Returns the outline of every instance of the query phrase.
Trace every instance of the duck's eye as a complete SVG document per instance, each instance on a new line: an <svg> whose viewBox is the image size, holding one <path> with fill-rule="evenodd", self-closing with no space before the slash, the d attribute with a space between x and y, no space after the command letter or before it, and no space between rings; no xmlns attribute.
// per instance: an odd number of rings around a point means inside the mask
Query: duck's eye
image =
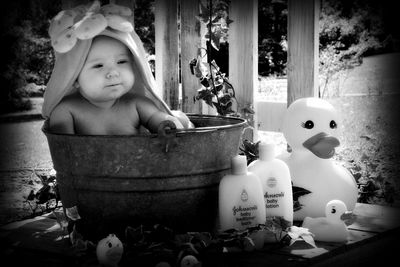
<svg viewBox="0 0 400 267"><path fill-rule="evenodd" d="M335 121L333 120L331 121L330 122L330 128L332 129L336 129L337 127L337 125Z"/></svg>
<svg viewBox="0 0 400 267"><path fill-rule="evenodd" d="M311 129L315 126L314 125L313 121L309 120L307 120L304 124L303 122L301 126L304 128L309 129Z"/></svg>
<svg viewBox="0 0 400 267"><path fill-rule="evenodd" d="M110 243L108 243L108 247L111 248L112 246L112 244Z"/></svg>
<svg viewBox="0 0 400 267"><path fill-rule="evenodd" d="M331 211L332 214L336 213L336 210L334 206Z"/></svg>

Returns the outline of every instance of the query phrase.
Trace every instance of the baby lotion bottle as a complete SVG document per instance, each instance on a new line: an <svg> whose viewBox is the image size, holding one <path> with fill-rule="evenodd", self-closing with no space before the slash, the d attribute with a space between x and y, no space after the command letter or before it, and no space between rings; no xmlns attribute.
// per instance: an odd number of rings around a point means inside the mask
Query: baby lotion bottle
<svg viewBox="0 0 400 267"><path fill-rule="evenodd" d="M272 216L283 217L288 225L290 227L293 223L293 198L290 172L286 163L279 159L275 158L275 144L272 143L260 142L259 147L259 159L256 160L250 163L248 167L249 171L257 175L261 181L265 203L266 214L267 218Z"/></svg>
<svg viewBox="0 0 400 267"><path fill-rule="evenodd" d="M231 174L225 175L221 180L219 187L219 212L220 230L223 231L231 229L243 230L249 227L253 227L259 224L264 224L266 216L264 199L260 179L255 175L247 171L247 161L246 156L238 155L231 159Z"/></svg>

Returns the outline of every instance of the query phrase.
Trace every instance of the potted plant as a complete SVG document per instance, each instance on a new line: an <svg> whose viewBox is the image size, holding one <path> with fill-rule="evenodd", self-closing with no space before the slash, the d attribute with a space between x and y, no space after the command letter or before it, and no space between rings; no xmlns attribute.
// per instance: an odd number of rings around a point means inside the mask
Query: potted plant
<svg viewBox="0 0 400 267"><path fill-rule="evenodd" d="M219 51L221 43L226 43L228 35L228 26L233 21L229 19L228 12L229 5L227 1L212 1L210 0L207 7L200 2L200 13L197 19L207 27L207 32L204 37L206 40L206 48L199 48L205 51L206 60L201 55L191 61L190 64L191 73L199 79L202 86L198 91L195 100L202 100L211 107L215 108L218 114L224 116L232 116L241 117L237 110L237 102L235 96L235 91L233 86L229 81L225 73L222 72L212 56L212 50Z"/></svg>

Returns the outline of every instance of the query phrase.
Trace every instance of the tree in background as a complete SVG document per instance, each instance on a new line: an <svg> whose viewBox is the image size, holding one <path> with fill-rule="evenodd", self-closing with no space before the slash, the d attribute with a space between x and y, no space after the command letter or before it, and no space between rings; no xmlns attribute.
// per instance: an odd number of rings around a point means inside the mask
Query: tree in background
<svg viewBox="0 0 400 267"><path fill-rule="evenodd" d="M41 85L45 85L49 78L54 62L54 58L47 32L48 26L48 19L56 15L60 9L61 5L60 1L46 0L16 0L12 1L6 1L1 8L1 39L3 43L1 51L1 61L0 82L2 86L0 93L0 113L10 112L16 110L23 110L31 108L31 104L28 98L24 98L29 94L24 90L24 86L28 83L33 83Z"/></svg>
<svg viewBox="0 0 400 267"><path fill-rule="evenodd" d="M258 62L259 74L262 76L267 76L271 75L282 76L286 74L287 52L287 0L259 0L259 8L258 29L259 33L258 38L259 39L258 49L259 57L258 55L259 64Z"/></svg>
<svg viewBox="0 0 400 267"><path fill-rule="evenodd" d="M390 33L388 21L385 22L383 15L385 11L389 8L388 3L375 0L361 0L357 1L333 0L323 0L322 3L320 21L320 64L319 68L320 84L320 97L326 97L340 94L340 88L333 92L328 92L328 84L347 72L345 71L361 64L364 56L385 52L392 52L391 48L386 44Z"/></svg>
<svg viewBox="0 0 400 267"><path fill-rule="evenodd" d="M135 30L140 37L148 54L153 55L155 54L155 38L154 15L154 0L135 0L134 18Z"/></svg>

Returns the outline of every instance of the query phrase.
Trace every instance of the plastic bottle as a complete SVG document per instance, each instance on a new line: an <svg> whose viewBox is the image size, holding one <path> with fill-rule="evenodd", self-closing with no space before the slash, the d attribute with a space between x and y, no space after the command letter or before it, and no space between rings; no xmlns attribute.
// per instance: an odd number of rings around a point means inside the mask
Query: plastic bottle
<svg viewBox="0 0 400 267"><path fill-rule="evenodd" d="M260 179L255 175L247 171L247 161L246 156L238 155L231 159L231 174L225 175L221 180L219 187L219 212L220 230L224 231L230 229L244 230L249 227L253 227L265 223L265 204Z"/></svg>
<svg viewBox="0 0 400 267"><path fill-rule="evenodd" d="M256 160L250 163L248 167L249 171L252 172L258 176L261 182L263 191L266 213L267 218L272 216L283 217L287 222L288 226L293 225L293 197L290 170L285 162L279 159L275 158L275 144L271 143L261 142L259 145L259 159Z"/></svg>

